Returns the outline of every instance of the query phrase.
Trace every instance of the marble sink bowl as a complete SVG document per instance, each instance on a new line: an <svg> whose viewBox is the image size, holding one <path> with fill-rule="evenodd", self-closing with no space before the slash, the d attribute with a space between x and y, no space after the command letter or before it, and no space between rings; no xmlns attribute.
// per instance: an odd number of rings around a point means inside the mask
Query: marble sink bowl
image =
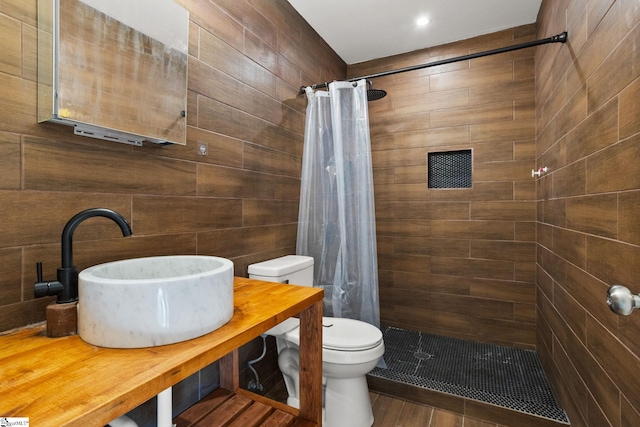
<svg viewBox="0 0 640 427"><path fill-rule="evenodd" d="M175 343L199 337L215 330L227 323L233 317L233 262L227 259L209 256L188 256L165 256L131 259L96 265L80 272L78 280L79 301L78 306L78 333L83 340L94 345L113 348L136 348L157 346Z"/></svg>

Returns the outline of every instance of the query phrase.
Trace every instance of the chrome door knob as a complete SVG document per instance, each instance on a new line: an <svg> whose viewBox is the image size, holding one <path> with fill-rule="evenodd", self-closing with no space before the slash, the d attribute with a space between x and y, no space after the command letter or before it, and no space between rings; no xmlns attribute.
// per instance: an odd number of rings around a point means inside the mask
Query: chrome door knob
<svg viewBox="0 0 640 427"><path fill-rule="evenodd" d="M630 290L624 286L620 285L612 285L607 292L607 303L613 312L620 315L629 315L636 308L640 308L640 295L632 294Z"/></svg>

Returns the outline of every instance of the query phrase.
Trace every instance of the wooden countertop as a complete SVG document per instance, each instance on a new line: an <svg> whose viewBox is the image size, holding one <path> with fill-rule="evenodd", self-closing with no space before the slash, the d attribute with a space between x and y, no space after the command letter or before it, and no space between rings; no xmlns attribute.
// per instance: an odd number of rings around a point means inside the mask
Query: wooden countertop
<svg viewBox="0 0 640 427"><path fill-rule="evenodd" d="M44 325L20 330L0 336L0 417L28 417L32 426L42 427L47 426L102 426L201 369L216 361L287 318L313 307L321 307L322 293L321 289L266 282L235 277L234 316L226 325L205 336L172 345L138 349L114 349L97 347L86 343L77 336L47 339ZM313 316L321 318L321 312L301 321L301 327L315 327Z"/></svg>

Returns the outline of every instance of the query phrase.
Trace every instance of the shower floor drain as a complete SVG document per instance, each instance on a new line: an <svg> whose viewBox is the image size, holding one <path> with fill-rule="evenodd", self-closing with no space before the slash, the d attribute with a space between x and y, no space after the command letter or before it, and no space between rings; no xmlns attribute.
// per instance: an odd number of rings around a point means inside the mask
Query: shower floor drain
<svg viewBox="0 0 640 427"><path fill-rule="evenodd" d="M387 366L386 369L376 367L369 375L476 400L568 424L568 419L564 411L556 402L537 355L534 351L518 349L411 331L386 326L383 330L385 349L384 359Z"/></svg>
<svg viewBox="0 0 640 427"><path fill-rule="evenodd" d="M428 353L424 352L415 352L414 355L415 358L420 360L424 360L431 359L432 357L432 355Z"/></svg>

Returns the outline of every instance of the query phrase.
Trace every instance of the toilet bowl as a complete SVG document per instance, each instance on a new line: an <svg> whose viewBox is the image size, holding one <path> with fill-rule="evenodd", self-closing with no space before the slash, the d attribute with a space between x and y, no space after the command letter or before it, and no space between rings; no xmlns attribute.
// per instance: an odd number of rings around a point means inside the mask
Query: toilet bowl
<svg viewBox="0 0 640 427"><path fill-rule="evenodd" d="M323 425L327 427L370 427L373 423L373 416L366 378L366 374L373 369L384 354L384 345L381 331L374 326L358 320L328 317L323 317L322 371L323 375ZM265 333L276 337L278 354L278 364L284 378L288 394L287 404L299 409L299 318L289 318ZM254 279L289 283L304 286L312 286L313 276L313 258L291 255L249 266L249 277Z"/></svg>

